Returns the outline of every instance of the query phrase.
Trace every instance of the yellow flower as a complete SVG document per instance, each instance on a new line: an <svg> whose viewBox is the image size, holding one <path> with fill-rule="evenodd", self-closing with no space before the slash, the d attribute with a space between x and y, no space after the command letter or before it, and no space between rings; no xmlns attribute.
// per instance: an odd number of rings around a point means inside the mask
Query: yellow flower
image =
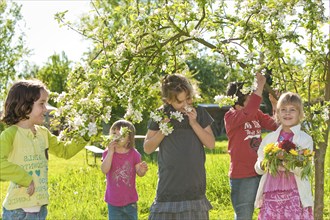
<svg viewBox="0 0 330 220"><path fill-rule="evenodd" d="M264 153L267 154L272 151L272 150L275 146L275 144L274 143L270 143L266 145L264 149Z"/></svg>
<svg viewBox="0 0 330 220"><path fill-rule="evenodd" d="M292 148L289 152L293 155L297 156L298 154L299 153L295 150L293 149Z"/></svg>
<svg viewBox="0 0 330 220"><path fill-rule="evenodd" d="M273 147L272 152L277 153L275 152L281 151L281 147L280 149L278 146L274 146L274 149Z"/></svg>
<svg viewBox="0 0 330 220"><path fill-rule="evenodd" d="M304 155L305 156L309 156L311 153L309 149L305 149L303 153Z"/></svg>

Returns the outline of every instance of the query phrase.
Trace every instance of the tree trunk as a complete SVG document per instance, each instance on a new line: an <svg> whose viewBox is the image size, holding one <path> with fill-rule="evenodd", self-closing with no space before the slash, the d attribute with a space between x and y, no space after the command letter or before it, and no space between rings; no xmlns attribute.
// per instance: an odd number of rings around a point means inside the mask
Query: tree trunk
<svg viewBox="0 0 330 220"><path fill-rule="evenodd" d="M315 171L315 192L314 213L314 219L317 220L323 220L324 198L324 179L325 163L325 159L329 135L330 120L328 120L327 123L328 127L324 133L324 142L318 143L319 149L316 149ZM325 101L329 101L330 99L330 63L329 54L328 52L326 59L325 68L326 73L325 92Z"/></svg>
<svg viewBox="0 0 330 220"><path fill-rule="evenodd" d="M325 142L319 144L319 149L316 150L315 158L316 156L315 165L315 192L314 211L314 219L317 220L321 220L323 219L324 199L324 185L325 157L327 145Z"/></svg>

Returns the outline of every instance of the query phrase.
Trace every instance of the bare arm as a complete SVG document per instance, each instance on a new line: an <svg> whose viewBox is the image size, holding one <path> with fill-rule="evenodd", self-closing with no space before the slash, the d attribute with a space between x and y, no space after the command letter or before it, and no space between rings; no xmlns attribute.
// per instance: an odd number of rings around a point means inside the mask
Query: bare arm
<svg viewBox="0 0 330 220"><path fill-rule="evenodd" d="M104 174L107 174L111 168L113 155L114 153L115 146L117 143L113 141L114 142L111 142L108 146L108 152L101 165L101 169Z"/></svg>
<svg viewBox="0 0 330 220"><path fill-rule="evenodd" d="M265 76L264 76L260 73L256 73L257 85L257 89L253 92L257 95L261 97L262 97L262 93L264 88L265 82L266 84L266 80Z"/></svg>
<svg viewBox="0 0 330 220"><path fill-rule="evenodd" d="M146 162L144 161L140 162L142 163L136 164L135 169L136 167L136 172L138 176L143 177L146 173L148 170L148 166Z"/></svg>
<svg viewBox="0 0 330 220"><path fill-rule="evenodd" d="M145 153L150 154L156 150L163 139L164 139L165 135L159 130L158 131L148 130L144 143L144 149Z"/></svg>

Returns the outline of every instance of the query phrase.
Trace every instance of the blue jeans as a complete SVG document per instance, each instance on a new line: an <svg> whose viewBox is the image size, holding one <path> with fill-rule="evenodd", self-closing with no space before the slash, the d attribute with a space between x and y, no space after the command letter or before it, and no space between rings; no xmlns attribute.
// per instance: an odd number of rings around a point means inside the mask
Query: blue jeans
<svg viewBox="0 0 330 220"><path fill-rule="evenodd" d="M118 207L108 204L108 214L109 220L137 220L137 203L133 203L126 206L122 206Z"/></svg>
<svg viewBox="0 0 330 220"><path fill-rule="evenodd" d="M43 205L40 210L39 212L34 213L30 213L26 212L22 209L8 210L3 207L3 212L2 216L3 220L45 220L48 212L47 210L47 206L45 205Z"/></svg>
<svg viewBox="0 0 330 220"><path fill-rule="evenodd" d="M256 176L254 177L245 178L237 179L230 179L231 193L231 199L232 203L235 213L235 219L238 220L252 220L252 218L254 210L254 204L261 176Z"/></svg>

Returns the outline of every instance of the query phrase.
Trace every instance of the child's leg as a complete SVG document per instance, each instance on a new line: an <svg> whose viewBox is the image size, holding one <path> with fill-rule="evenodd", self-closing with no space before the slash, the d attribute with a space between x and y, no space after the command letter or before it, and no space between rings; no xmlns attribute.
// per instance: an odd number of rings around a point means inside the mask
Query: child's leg
<svg viewBox="0 0 330 220"><path fill-rule="evenodd" d="M231 189L231 199L232 203L235 213L235 219L238 220L251 220L253 215L254 209L254 203L259 184L260 179L259 175L255 177L246 178L238 179L230 179Z"/></svg>
<svg viewBox="0 0 330 220"><path fill-rule="evenodd" d="M125 219L130 220L137 220L137 203L133 203L128 205L124 207L123 206L123 210L126 215Z"/></svg>
<svg viewBox="0 0 330 220"><path fill-rule="evenodd" d="M3 211L2 218L3 220L7 220L18 219L16 220L24 219L26 215L26 214L23 209L8 210L3 207Z"/></svg>
<svg viewBox="0 0 330 220"><path fill-rule="evenodd" d="M12 219L19 220L23 219L26 220L45 220L48 212L47 210L47 206L45 205L43 206L42 206L39 212L34 213L30 213L26 212L22 209L8 210L3 207L3 217L2 215L3 220L14 220Z"/></svg>
<svg viewBox="0 0 330 220"><path fill-rule="evenodd" d="M123 220L127 219L123 210L123 207L119 207L113 206L109 204L108 205L108 219L111 220Z"/></svg>

